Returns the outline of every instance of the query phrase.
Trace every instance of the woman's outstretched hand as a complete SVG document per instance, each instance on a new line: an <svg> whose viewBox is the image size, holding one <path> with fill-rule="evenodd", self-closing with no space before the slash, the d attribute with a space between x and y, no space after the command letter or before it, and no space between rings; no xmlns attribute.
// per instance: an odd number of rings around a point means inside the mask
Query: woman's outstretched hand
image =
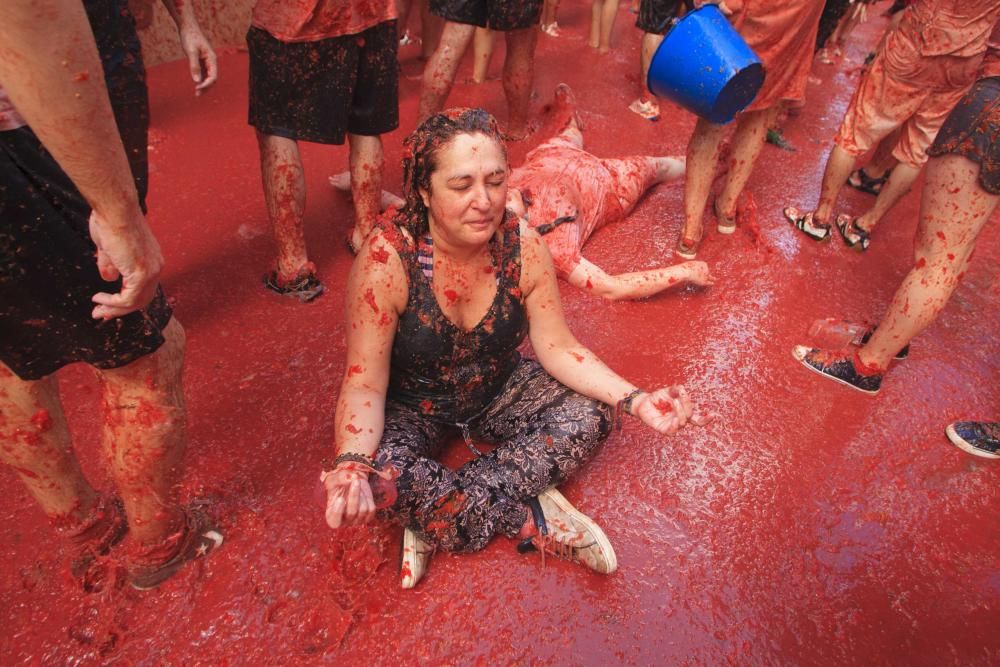
<svg viewBox="0 0 1000 667"><path fill-rule="evenodd" d="M332 471L324 471L320 476L327 493L325 517L329 527L336 529L342 527L361 525L369 522L374 516L376 507L368 480L368 471L347 464L340 466Z"/></svg>
<svg viewBox="0 0 1000 667"><path fill-rule="evenodd" d="M635 398L632 404L632 414L657 432L669 435L675 434L682 428L689 423L700 426L706 424L709 420L702 417L696 413L695 406L682 385L663 387L651 393L644 393Z"/></svg>

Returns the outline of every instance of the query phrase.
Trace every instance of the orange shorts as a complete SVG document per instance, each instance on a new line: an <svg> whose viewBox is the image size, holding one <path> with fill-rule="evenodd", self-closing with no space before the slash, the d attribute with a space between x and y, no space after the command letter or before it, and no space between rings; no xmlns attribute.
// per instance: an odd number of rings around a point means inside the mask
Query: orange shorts
<svg viewBox="0 0 1000 667"><path fill-rule="evenodd" d="M866 152L897 128L903 128L892 155L902 163L919 168L926 162L928 148L950 112L974 82L982 57L922 56L913 40L897 28L886 40L855 92L835 139L836 144L851 155L858 156Z"/></svg>

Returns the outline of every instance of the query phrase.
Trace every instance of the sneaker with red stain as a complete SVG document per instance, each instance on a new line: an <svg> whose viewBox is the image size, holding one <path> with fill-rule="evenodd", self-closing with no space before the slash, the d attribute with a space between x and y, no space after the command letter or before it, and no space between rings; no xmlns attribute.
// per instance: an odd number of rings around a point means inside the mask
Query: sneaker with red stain
<svg viewBox="0 0 1000 667"><path fill-rule="evenodd" d="M79 524L71 528L63 528L59 530L68 537L73 546L73 553L70 564L70 573L85 592L98 592L103 589L104 582L108 574L106 558L112 548L122 541L128 531L128 525L123 504L119 497L102 496L87 518Z"/></svg>
<svg viewBox="0 0 1000 667"><path fill-rule="evenodd" d="M601 574L610 574L617 569L616 554L604 531L591 519L579 511L561 494L553 486L542 492L538 497L527 501L537 531L518 545L518 551L522 553L537 551L541 553L543 566L547 555L579 563Z"/></svg>
<svg viewBox="0 0 1000 667"><path fill-rule="evenodd" d="M401 546L400 567L400 577L401 587L405 589L412 589L423 577L428 567L434 548L419 538L416 533L405 527Z"/></svg>
<svg viewBox="0 0 1000 667"><path fill-rule="evenodd" d="M884 371L866 366L857 355L857 350L847 352L825 350L798 345L793 348L792 354L805 367L834 381L867 394L873 395L878 393L884 376Z"/></svg>
<svg viewBox="0 0 1000 667"><path fill-rule="evenodd" d="M129 567L129 577L132 587L138 590L149 590L157 587L173 575L186 563L207 556L223 544L223 535L214 526L208 516L198 509L189 508L184 510L185 524L179 531L152 550L168 554L165 559L156 560L156 555L147 553L133 560Z"/></svg>

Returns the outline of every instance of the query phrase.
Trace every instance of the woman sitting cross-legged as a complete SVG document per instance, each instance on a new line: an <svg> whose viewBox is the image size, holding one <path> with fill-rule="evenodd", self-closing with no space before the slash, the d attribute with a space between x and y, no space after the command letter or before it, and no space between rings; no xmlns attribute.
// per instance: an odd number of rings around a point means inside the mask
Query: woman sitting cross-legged
<svg viewBox="0 0 1000 667"><path fill-rule="evenodd" d="M403 587L411 587L422 575L433 547L457 553L481 550L497 533L520 540L520 548L577 561L602 574L616 570L615 552L600 526L578 511L553 487L578 471L612 430L613 406L634 415L659 433L674 434L693 418L694 406L681 385L644 393L609 369L569 331L563 316L554 269L545 243L505 208L509 167L496 119L480 109L454 109L428 118L404 143L404 207L365 240L347 284L348 334L346 370L338 402L336 421L337 460L334 469L322 475L327 494L326 520L332 528L368 523L376 514L404 525ZM460 432L477 457L456 471L434 460L449 437ZM518 349L528 334L538 361L521 357ZM481 456L472 440L498 445Z"/></svg>

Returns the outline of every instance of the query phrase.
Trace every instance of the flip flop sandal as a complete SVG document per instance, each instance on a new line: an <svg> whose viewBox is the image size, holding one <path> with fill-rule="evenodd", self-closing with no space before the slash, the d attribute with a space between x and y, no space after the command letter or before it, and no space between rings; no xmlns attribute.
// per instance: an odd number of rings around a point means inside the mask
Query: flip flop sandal
<svg viewBox="0 0 1000 667"><path fill-rule="evenodd" d="M720 234L727 235L731 235L736 231L737 227L735 216L731 217L724 216L719 207L719 200L716 199L713 206L717 222L717 230Z"/></svg>
<svg viewBox="0 0 1000 667"><path fill-rule="evenodd" d="M800 231L807 236L815 241L822 242L829 240L830 236L830 227L828 224L816 223L813 220L813 213L811 212L804 214L795 207L787 207L783 209L783 216Z"/></svg>
<svg viewBox="0 0 1000 667"><path fill-rule="evenodd" d="M844 242L848 247L855 248L860 252L866 251L870 244L870 233L857 225L856 220L845 214L839 214L836 220L836 226Z"/></svg>
<svg viewBox="0 0 1000 667"><path fill-rule="evenodd" d="M877 178L871 177L865 172L863 168L859 168L850 175L847 181L848 185L853 188L866 193L878 196L888 179L891 170L886 172L883 176Z"/></svg>
<svg viewBox="0 0 1000 667"><path fill-rule="evenodd" d="M699 249L701 240L693 240L681 236L678 240L675 250L675 254L684 259L689 260L695 260Z"/></svg>
<svg viewBox="0 0 1000 667"><path fill-rule="evenodd" d="M280 295L296 298L305 303L312 301L322 295L325 290L324 286L313 272L301 275L291 282L282 284L278 279L277 270L263 276L263 283L266 288Z"/></svg>

